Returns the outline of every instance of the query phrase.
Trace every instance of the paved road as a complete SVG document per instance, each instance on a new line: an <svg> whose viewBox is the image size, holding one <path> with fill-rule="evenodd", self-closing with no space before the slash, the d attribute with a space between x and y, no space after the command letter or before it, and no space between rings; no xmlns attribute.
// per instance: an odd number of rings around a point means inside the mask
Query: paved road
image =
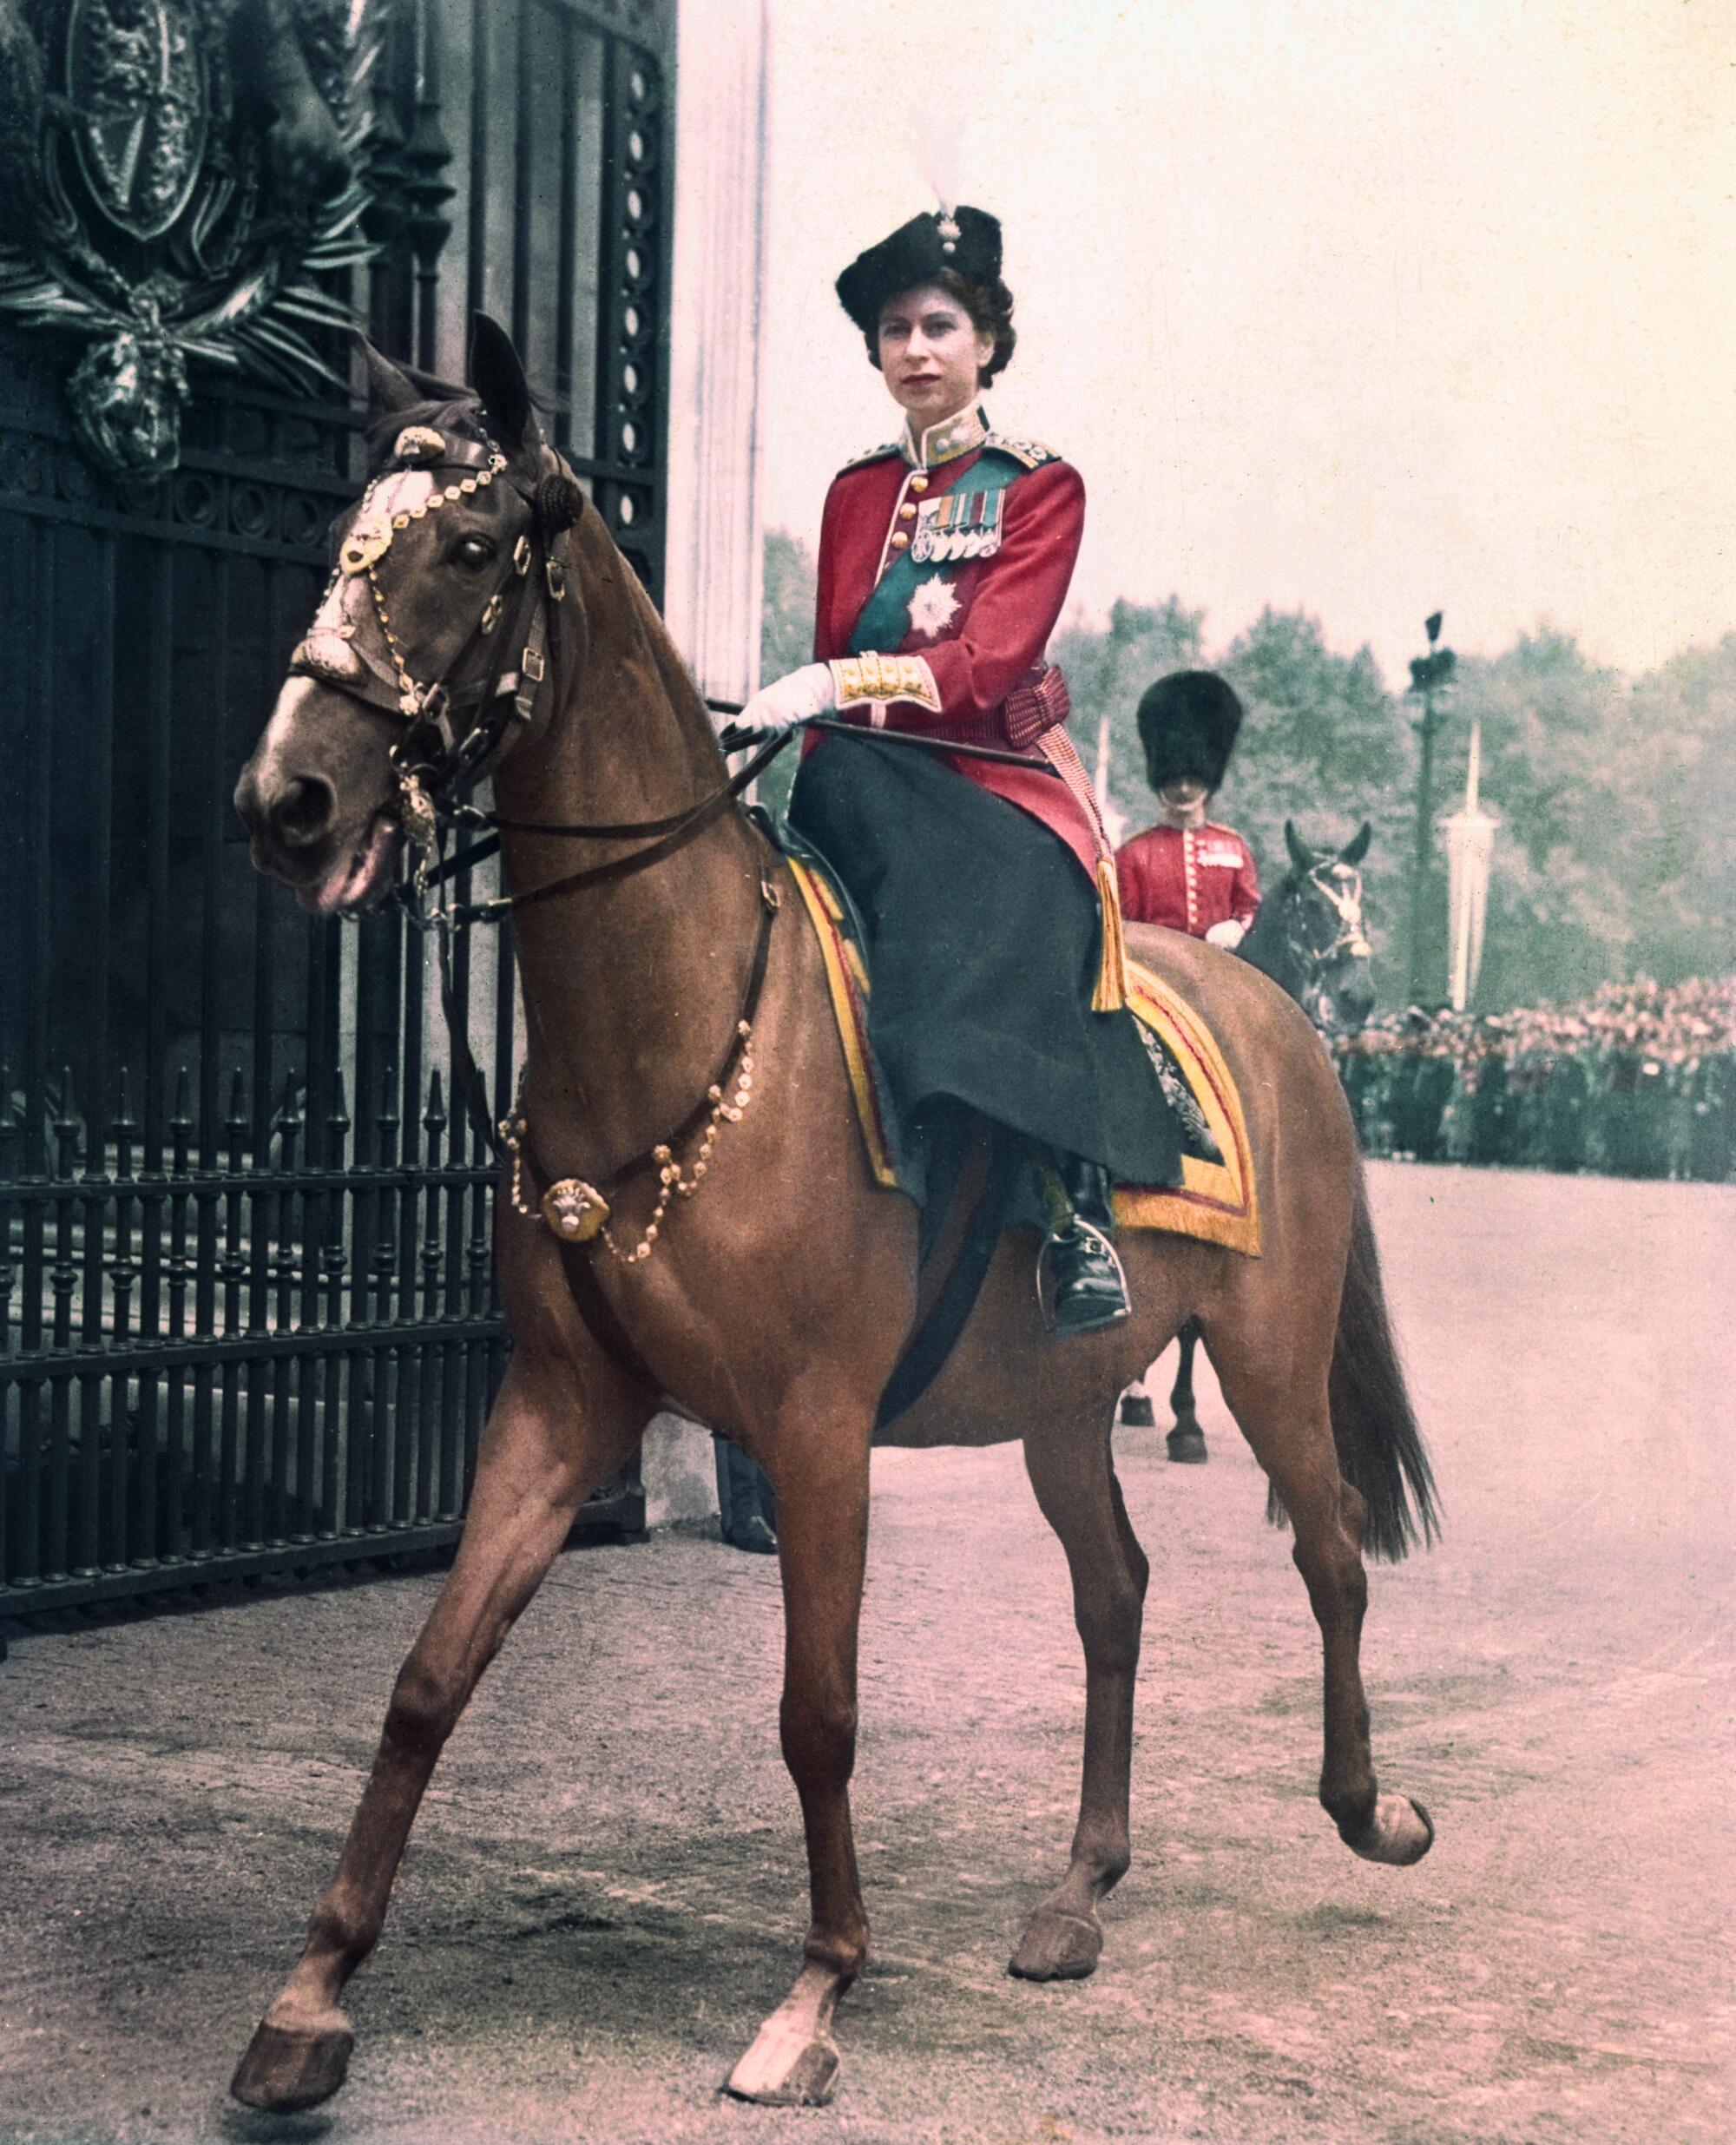
<svg viewBox="0 0 1736 2145"><path fill-rule="evenodd" d="M1736 2135L1728 1993L1736 1863L1727 1818L1733 1693L1730 1323L1736 1191L1388 1167L1376 1172L1376 1207L1406 1346L1448 1504L1445 1545L1374 1580L1366 1657L1384 1776L1432 1806L1440 1843L1415 1871L1375 1870L1348 1857L1315 1805L1318 1656L1285 1539L1262 1525L1260 1479L1207 1387L1208 1467L1167 1466L1158 1433L1121 1433L1128 1506L1153 1559L1134 1789L1135 1865L1108 1909L1109 1946L1094 1982L1036 1990L1003 1977L1020 1916L1059 1869L1072 1817L1082 1689L1060 1555L1032 1509L1016 1451L878 1458L858 1807L878 1959L842 2016L845 2079L832 2110L785 2116L719 2102L717 2082L790 1974L803 1908L799 1844L774 1734L779 1631L774 1569L692 1536L564 1558L454 1741L422 1815L384 1949L353 1991L360 2041L350 2086L327 2112L275 2124L227 2108L220 2089L335 1855L393 1670L437 1583L425 1575L15 1643L0 1694L0 2140L95 2145L124 2139L543 2145L543 2141L875 2141L877 2145L1042 2145L1112 2138L1345 2145L1693 2145Z"/></svg>

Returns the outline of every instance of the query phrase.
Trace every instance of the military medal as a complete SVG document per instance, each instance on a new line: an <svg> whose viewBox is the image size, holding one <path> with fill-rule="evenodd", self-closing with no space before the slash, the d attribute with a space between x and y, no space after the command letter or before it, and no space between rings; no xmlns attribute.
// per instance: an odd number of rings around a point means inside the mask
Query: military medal
<svg viewBox="0 0 1736 2145"><path fill-rule="evenodd" d="M960 561L993 556L1000 548L1004 490L972 490L968 484L936 499L924 500L918 510L917 526L911 547L911 556L918 563Z"/></svg>

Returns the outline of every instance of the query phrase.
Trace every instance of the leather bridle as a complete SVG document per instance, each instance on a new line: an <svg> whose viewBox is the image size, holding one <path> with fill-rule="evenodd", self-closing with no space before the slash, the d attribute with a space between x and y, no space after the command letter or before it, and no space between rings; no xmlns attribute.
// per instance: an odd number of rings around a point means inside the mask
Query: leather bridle
<svg viewBox="0 0 1736 2145"><path fill-rule="evenodd" d="M1338 859L1328 857L1305 871L1299 871L1292 883L1299 892L1305 887L1323 898L1334 919L1334 933L1325 944L1318 947L1300 935L1287 938L1291 957L1308 964L1307 972L1294 991L1300 1003L1316 1002L1318 1010L1312 1016L1321 1029L1332 1029L1336 1020L1335 996L1329 977L1341 962L1370 960L1372 951L1365 935L1361 910L1362 889L1359 872ZM1342 873L1349 883L1338 883Z"/></svg>
<svg viewBox="0 0 1736 2145"><path fill-rule="evenodd" d="M391 459L375 474L345 531L312 628L294 650L288 668L404 725L389 755L398 786L398 820L422 859L399 899L418 928L437 931L443 1000L467 1103L478 1132L499 1153L500 1142L457 1005L450 972L450 932L581 887L624 877L662 861L721 816L791 738L787 731L768 740L741 770L692 806L652 821L571 824L516 821L454 799L450 793L488 773L533 725L540 691L550 670L550 615L567 595L566 530L583 504L575 477L561 457L548 449L544 473L533 491L511 475L508 458L496 445L413 424L399 432ZM516 542L507 574L490 595L439 678L424 683L411 675L377 570L401 530L503 477L531 509L531 525ZM497 850L502 830L584 839L642 840L644 847L530 889L477 903L426 908L430 891ZM740 1018L750 1023L764 975L771 922L782 897L762 869L762 924ZM394 511L375 498L389 477L425 470L434 487L426 499ZM330 615L341 582L365 577L372 600L365 633L353 619ZM478 647L503 627L504 660L468 682L452 683ZM464 823L489 829L485 839L443 860L440 828ZM444 486L435 480L445 471L461 472Z"/></svg>
<svg viewBox="0 0 1736 2145"><path fill-rule="evenodd" d="M576 480L561 457L546 449L549 465L534 491L512 477L507 457L493 442L452 436L429 425L410 425L399 433L391 457L372 478L344 539L313 628L295 649L288 668L404 724L389 755L398 783L399 822L422 856L404 904L418 925L465 928L584 885L621 878L662 861L720 817L791 739L786 732L767 740L742 769L694 805L653 820L622 823L552 823L514 820L458 800L450 793L495 768L509 747L532 727L541 688L551 666L550 613L564 600L569 584L565 520L581 498ZM400 529L503 477L532 510L531 528L517 538L507 576L492 591L439 679L424 684L411 675L376 570ZM423 911L422 899L434 888L496 852L501 830L592 840L643 840L647 845L628 854L495 899ZM412 470L465 472L415 507L391 513L372 505L378 489L391 475ZM335 591L344 576L365 576L373 603L366 639L352 622L321 626ZM505 661L464 685L450 681L504 622ZM443 860L439 853L441 825L485 827L486 838Z"/></svg>
<svg viewBox="0 0 1736 2145"><path fill-rule="evenodd" d="M566 524L547 510L548 479L563 477L575 497L576 484L556 455L535 491L512 476L507 457L492 442L450 435L430 425L410 425L399 432L391 459L374 475L346 530L312 628L292 655L288 670L399 720L404 727L391 751L404 832L424 852L435 847L437 801L444 793L482 774L498 758L510 734L529 729L549 665L550 615L567 593ZM438 678L424 682L414 678L393 628L378 570L398 532L442 507L472 495L503 477L531 510L531 525L516 539L506 574L481 605L472 626ZM393 512L376 497L391 476L425 471L433 488L426 500ZM353 619L329 617L341 584L365 580L372 601L365 634ZM503 658L466 683L453 683L478 647L497 635Z"/></svg>
<svg viewBox="0 0 1736 2145"><path fill-rule="evenodd" d="M1333 860L1331 864L1318 865L1305 874L1305 882L1322 896L1337 918L1336 936L1323 948L1308 947L1306 951L1319 970L1325 970L1341 959L1370 959L1373 951L1365 935L1361 910L1362 891L1360 873L1352 866ZM1350 885L1342 887L1332 883L1323 872L1335 875L1341 871L1348 874Z"/></svg>

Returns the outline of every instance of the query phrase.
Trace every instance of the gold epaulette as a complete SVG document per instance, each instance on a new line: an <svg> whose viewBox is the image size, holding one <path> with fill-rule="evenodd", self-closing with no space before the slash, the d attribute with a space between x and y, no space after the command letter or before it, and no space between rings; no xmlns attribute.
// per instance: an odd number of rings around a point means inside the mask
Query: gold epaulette
<svg viewBox="0 0 1736 2145"><path fill-rule="evenodd" d="M996 450L1007 453L1031 469L1063 458L1057 451L1042 443L1018 436L991 430L982 441L983 451Z"/></svg>
<svg viewBox="0 0 1736 2145"><path fill-rule="evenodd" d="M901 443L896 441L880 445L853 458L843 465L839 473L890 457L899 455L902 451Z"/></svg>

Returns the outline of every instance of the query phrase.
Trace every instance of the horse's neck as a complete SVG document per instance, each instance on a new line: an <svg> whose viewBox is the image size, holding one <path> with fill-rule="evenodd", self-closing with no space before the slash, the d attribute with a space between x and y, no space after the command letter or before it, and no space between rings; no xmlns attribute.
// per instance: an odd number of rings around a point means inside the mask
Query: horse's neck
<svg viewBox="0 0 1736 2145"><path fill-rule="evenodd" d="M759 844L740 813L732 809L670 854L641 871L520 910L514 923L523 992L529 1069L528 1100L536 1148L554 1168L602 1169L655 1140L685 1115L715 1076L740 1009L760 910ZM505 761L496 781L496 801L504 818L574 824L614 824L662 819L702 801L727 779L707 714L648 597L593 516L587 515L575 546L574 589L550 669L560 696L545 735ZM502 849L509 888L519 894L583 868L630 855L646 844L634 839L602 842L507 832Z"/></svg>
<svg viewBox="0 0 1736 2145"><path fill-rule="evenodd" d="M1269 977L1291 996L1299 999L1305 977L1286 927L1291 911L1291 882L1286 879L1261 905L1253 924L1237 949L1241 957Z"/></svg>

